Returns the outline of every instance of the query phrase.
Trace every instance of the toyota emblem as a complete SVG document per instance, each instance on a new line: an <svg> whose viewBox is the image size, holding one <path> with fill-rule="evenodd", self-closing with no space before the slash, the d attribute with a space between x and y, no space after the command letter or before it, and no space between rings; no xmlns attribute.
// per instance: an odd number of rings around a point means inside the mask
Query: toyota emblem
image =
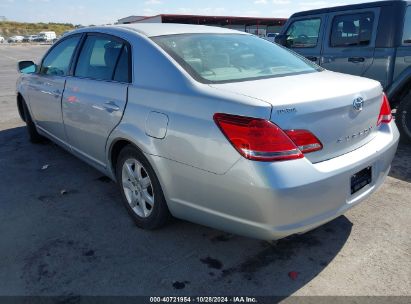
<svg viewBox="0 0 411 304"><path fill-rule="evenodd" d="M357 97L359 98L354 99L353 104L353 108L354 110L360 112L358 111L362 111L364 104L364 99L361 97Z"/></svg>

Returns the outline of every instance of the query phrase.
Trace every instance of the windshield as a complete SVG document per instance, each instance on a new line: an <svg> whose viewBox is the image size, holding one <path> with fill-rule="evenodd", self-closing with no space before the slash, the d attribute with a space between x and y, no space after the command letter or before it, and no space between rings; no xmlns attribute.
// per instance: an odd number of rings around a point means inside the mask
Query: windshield
<svg viewBox="0 0 411 304"><path fill-rule="evenodd" d="M252 35L236 34L185 34L181 35L173 35L153 37L152 40L165 50L169 54L194 78L199 81L205 83L221 83L252 80L276 77L320 71L323 70L318 66L282 47Z"/></svg>

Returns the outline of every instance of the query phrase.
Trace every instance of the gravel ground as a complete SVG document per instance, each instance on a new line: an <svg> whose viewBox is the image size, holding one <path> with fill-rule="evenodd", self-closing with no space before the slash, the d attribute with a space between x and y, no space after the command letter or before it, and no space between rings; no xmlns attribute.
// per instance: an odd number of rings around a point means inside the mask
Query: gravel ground
<svg viewBox="0 0 411 304"><path fill-rule="evenodd" d="M47 46L0 46L0 244L0 295L239 295L259 295L287 297L291 295L398 296L411 296L411 146L400 145L391 173L383 187L369 199L343 216L307 234L269 243L232 235L191 223L175 220L166 228L151 233L137 229L123 207L115 184L87 165L53 144L32 145L28 141L24 125L18 116L15 98L16 60L37 58L46 51ZM43 165L49 165L48 169L42 170ZM295 274L294 280L289 277Z"/></svg>

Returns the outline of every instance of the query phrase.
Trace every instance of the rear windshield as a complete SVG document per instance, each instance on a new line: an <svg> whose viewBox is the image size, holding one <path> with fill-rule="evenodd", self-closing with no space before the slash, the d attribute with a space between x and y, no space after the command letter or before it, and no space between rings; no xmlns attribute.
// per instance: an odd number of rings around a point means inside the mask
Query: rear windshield
<svg viewBox="0 0 411 304"><path fill-rule="evenodd" d="M151 39L175 59L192 77L201 82L206 83L224 83L277 77L321 71L320 67L284 48L253 35L235 34L182 34L154 37Z"/></svg>

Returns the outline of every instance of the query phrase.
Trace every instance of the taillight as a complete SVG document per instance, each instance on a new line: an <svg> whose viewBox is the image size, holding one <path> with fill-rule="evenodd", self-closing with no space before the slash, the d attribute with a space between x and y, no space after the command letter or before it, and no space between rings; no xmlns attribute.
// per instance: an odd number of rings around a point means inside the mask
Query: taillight
<svg viewBox="0 0 411 304"><path fill-rule="evenodd" d="M387 97L383 92L383 98L380 112L377 123L377 126L379 126L384 123L390 123L392 120L392 113L391 108Z"/></svg>
<svg viewBox="0 0 411 304"><path fill-rule="evenodd" d="M299 130L291 131L295 136L297 144L281 129L273 123L264 119L254 118L225 114L218 113L213 116L216 123L233 146L241 155L250 160L267 161L280 161L298 159L304 157L297 145L306 146L315 145L319 141L312 134L307 131L303 134ZM311 134L317 141L311 142L308 138L307 133ZM308 152L317 151L313 150L307 149Z"/></svg>
<svg viewBox="0 0 411 304"><path fill-rule="evenodd" d="M315 136L310 132L306 130L287 130L285 132L298 147L302 153L309 153L317 151L322 150L323 146L316 136Z"/></svg>

